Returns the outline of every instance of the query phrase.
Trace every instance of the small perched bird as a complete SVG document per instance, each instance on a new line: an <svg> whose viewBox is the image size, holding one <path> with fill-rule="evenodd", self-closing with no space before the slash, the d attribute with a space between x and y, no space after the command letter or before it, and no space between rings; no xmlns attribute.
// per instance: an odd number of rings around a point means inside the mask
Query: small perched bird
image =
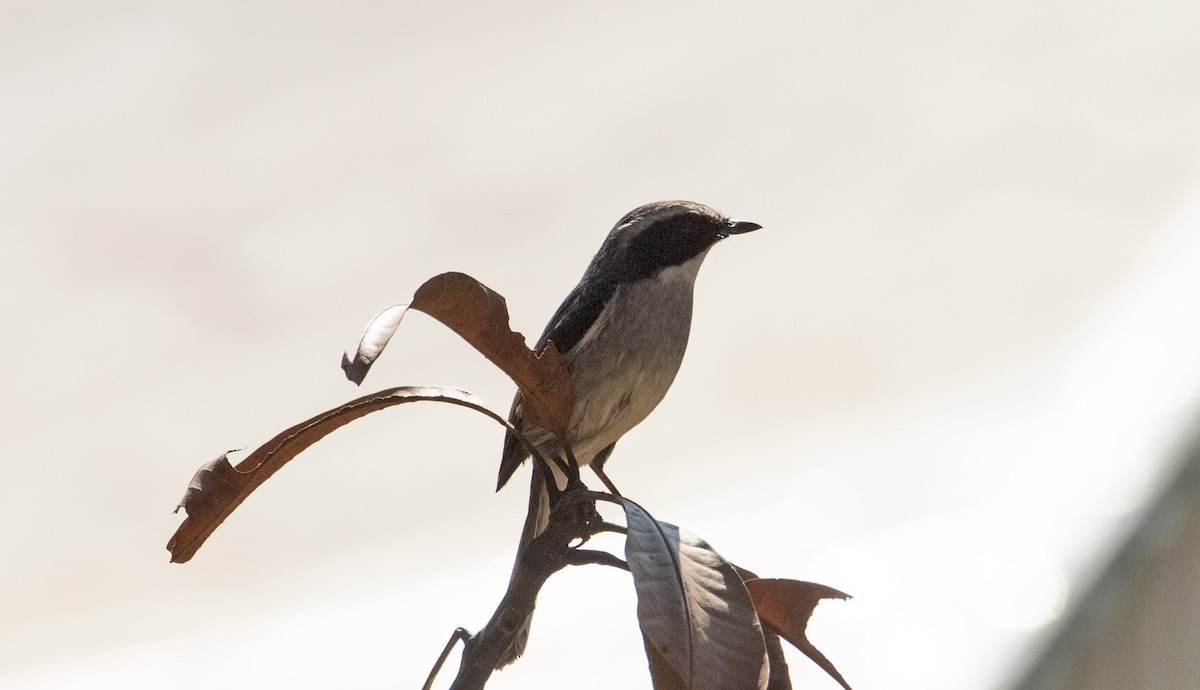
<svg viewBox="0 0 1200 690"><path fill-rule="evenodd" d="M575 399L567 439L578 465L591 465L607 486L611 487L601 468L620 438L649 415L666 394L679 369L688 341L692 316L693 288L700 265L713 245L728 236L760 229L757 223L729 219L708 206L686 201L662 201L641 206L622 217L610 232L581 279L550 320L535 349L553 342L571 373ZM565 489L566 477L555 467L552 480L543 466L534 463L529 508L520 543L520 551L546 528L550 516L549 481ZM552 434L525 422L518 413L521 396L518 392L509 420L547 457L567 458L564 450ZM510 433L505 438L497 489L502 488L530 453ZM531 620L526 620L513 643L496 668L508 665L524 652Z"/></svg>

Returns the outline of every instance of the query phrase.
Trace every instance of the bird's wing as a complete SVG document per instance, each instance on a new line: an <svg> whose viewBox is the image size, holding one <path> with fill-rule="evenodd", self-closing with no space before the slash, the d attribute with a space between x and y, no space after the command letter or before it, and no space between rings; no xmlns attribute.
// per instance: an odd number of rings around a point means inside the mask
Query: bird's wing
<svg viewBox="0 0 1200 690"><path fill-rule="evenodd" d="M581 282L567 297L550 320L545 330L535 346L539 350L546 345L547 341L553 341L558 351L570 361L569 353L593 326L615 291L615 284L603 285L590 284L585 288Z"/></svg>
<svg viewBox="0 0 1200 690"><path fill-rule="evenodd" d="M506 432L496 490L499 491L507 482L523 462L529 457L530 453L512 432ZM523 429L523 419L519 414L518 409L523 398L519 390L514 397L509 417L510 423L518 429Z"/></svg>

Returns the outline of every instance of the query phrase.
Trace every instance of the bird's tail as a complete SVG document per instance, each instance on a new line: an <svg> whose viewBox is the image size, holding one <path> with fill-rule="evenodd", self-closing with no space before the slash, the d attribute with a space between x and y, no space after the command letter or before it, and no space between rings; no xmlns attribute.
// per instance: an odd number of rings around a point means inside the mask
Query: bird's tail
<svg viewBox="0 0 1200 690"><path fill-rule="evenodd" d="M550 496L547 485L546 469L535 460L532 464L532 474L529 505L519 544L517 559L518 564L528 544L545 530L548 525L550 517ZM517 660L524 652L528 639L532 618L532 613L523 622L513 640L512 644L499 659L495 668L501 669ZM513 567L515 573L517 565Z"/></svg>

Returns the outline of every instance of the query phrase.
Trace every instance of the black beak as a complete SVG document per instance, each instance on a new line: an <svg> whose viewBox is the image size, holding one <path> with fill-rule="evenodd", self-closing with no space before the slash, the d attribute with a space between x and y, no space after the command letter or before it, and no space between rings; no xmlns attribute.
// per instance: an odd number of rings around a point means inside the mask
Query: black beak
<svg viewBox="0 0 1200 690"><path fill-rule="evenodd" d="M734 220L730 219L727 223L728 228L725 232L726 235L730 235L747 233L756 230L761 229L762 226L754 222L742 220Z"/></svg>

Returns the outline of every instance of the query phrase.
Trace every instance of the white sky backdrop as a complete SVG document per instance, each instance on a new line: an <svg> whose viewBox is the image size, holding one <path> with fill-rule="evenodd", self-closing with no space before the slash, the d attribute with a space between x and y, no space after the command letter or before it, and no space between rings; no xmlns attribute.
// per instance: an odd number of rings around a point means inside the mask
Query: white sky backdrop
<svg viewBox="0 0 1200 690"><path fill-rule="evenodd" d="M417 688L452 628L483 624L505 585L524 504L521 485L492 494L502 433L488 421L451 406L401 407L358 422L311 449L251 497L188 565L168 565L164 544L180 518L169 513L196 467L228 448L253 447L288 425L358 395L336 366L369 317L441 270L465 270L508 296L515 326L534 337L618 217L647 200L689 197L765 226L719 246L701 273L691 351L662 408L622 442L609 471L625 493L763 575L819 580L858 598L819 607L809 632L858 689L997 688L1011 675L1167 469L1200 377L1200 4L1183 1L572 3L7 2L0 5L0 250L4 461L0 504L0 688ZM495 677L489 688L649 687L626 575L593 567L561 573L543 594L526 660ZM422 382L461 385L506 410L512 385L432 319L411 315L363 389ZM798 687L835 688L800 655L791 655Z"/></svg>

